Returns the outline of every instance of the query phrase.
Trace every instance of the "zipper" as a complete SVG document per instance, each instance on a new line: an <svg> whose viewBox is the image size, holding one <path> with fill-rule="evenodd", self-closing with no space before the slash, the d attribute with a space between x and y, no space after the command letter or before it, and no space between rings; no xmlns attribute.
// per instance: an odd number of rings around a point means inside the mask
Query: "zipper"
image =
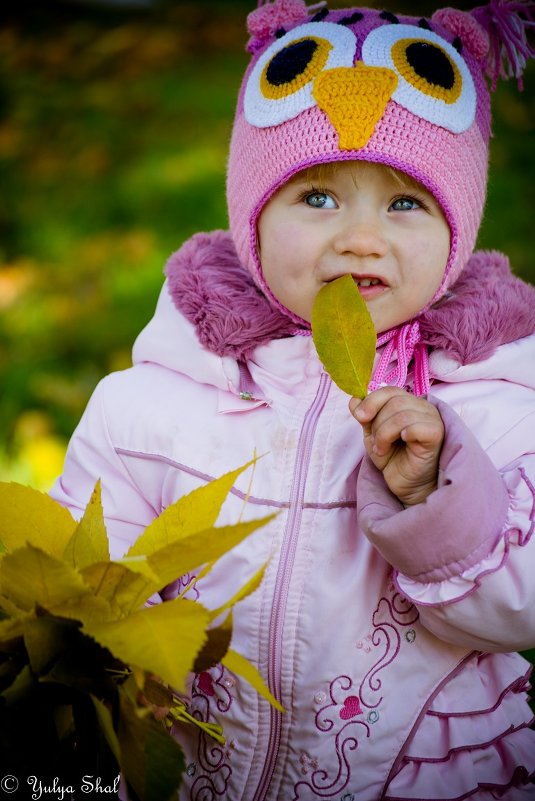
<svg viewBox="0 0 535 801"><path fill-rule="evenodd" d="M275 585L269 629L268 684L270 691L281 704L281 677L282 643L286 607L302 515L304 496L312 450L317 424L325 405L331 384L328 374L322 373L316 395L304 418L298 444L290 497L290 508L282 545L281 553ZM253 797L255 801L263 801L266 797L271 783L280 746L282 723L282 713L270 706L270 728L268 746L262 774L256 791Z"/></svg>

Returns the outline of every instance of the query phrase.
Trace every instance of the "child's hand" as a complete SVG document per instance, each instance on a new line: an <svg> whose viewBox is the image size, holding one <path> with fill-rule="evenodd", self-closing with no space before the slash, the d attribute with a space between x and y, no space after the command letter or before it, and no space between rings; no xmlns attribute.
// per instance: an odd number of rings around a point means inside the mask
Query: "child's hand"
<svg viewBox="0 0 535 801"><path fill-rule="evenodd" d="M416 397L397 387L385 387L372 392L363 400L352 398L349 404L350 411L361 424L364 432L364 444L367 452L374 465L381 471L390 490L406 507L423 502L437 487L439 455L444 438L444 425L436 408L424 398Z"/></svg>

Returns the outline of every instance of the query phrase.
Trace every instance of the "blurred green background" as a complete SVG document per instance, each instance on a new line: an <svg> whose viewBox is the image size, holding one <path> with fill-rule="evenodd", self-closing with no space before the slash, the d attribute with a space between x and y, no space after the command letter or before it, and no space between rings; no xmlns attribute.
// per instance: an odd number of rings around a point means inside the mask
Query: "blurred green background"
<svg viewBox="0 0 535 801"><path fill-rule="evenodd" d="M226 155L236 94L247 59L245 17L256 2L163 2L117 5L43 2L33 4L22 1L0 11L0 431L0 477L47 488L61 467L65 445L98 379L109 371L128 367L134 338L153 313L166 258L193 232L226 226L224 188ZM518 275L535 283L534 236L534 170L535 71L533 63L525 77L525 93L518 93L515 82L502 83L494 95L495 137L492 143L492 175L480 246L506 250ZM428 3L389 3L396 10L425 14L435 9ZM352 2L332 2L332 6L352 6Z"/></svg>

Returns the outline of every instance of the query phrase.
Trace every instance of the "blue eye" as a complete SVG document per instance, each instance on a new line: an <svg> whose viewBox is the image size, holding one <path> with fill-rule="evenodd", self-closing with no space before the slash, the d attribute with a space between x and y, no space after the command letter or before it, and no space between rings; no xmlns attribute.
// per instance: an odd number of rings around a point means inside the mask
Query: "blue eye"
<svg viewBox="0 0 535 801"><path fill-rule="evenodd" d="M393 211L410 211L414 209L421 208L421 204L414 198L408 197L401 197L393 201L390 207Z"/></svg>
<svg viewBox="0 0 535 801"><path fill-rule="evenodd" d="M313 192L306 195L304 198L305 203L310 206L316 208L324 208L333 209L337 207L333 198L328 194L324 192Z"/></svg>

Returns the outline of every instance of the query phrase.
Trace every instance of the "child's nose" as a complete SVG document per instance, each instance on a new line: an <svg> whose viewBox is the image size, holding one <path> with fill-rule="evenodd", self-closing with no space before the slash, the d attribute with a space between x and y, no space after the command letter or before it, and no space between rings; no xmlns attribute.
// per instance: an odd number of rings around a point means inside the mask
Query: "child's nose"
<svg viewBox="0 0 535 801"><path fill-rule="evenodd" d="M313 90L314 97L318 105L326 114L339 136L339 148L345 150L358 149L366 145L372 134L377 123L381 118L397 84L397 76L390 68L369 66L359 62L353 67L339 67L323 71L315 80Z"/></svg>
<svg viewBox="0 0 535 801"><path fill-rule="evenodd" d="M336 253L340 255L349 254L360 258L373 257L384 257L388 251L388 242L382 232L378 221L373 219L371 214L365 214L360 219L352 218L341 225L333 240L333 246Z"/></svg>

